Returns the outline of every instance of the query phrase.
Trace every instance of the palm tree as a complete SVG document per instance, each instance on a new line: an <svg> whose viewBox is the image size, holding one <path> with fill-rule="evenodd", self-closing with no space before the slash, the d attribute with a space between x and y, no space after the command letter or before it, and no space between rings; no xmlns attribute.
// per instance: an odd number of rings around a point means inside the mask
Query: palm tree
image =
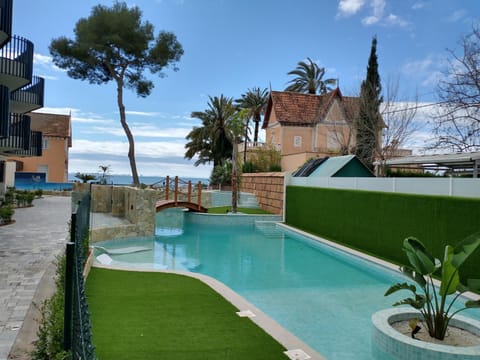
<svg viewBox="0 0 480 360"><path fill-rule="evenodd" d="M300 61L295 69L287 74L297 76L289 82L291 84L284 90L303 93L316 94L318 89L320 94L324 94L333 89L333 88L337 83L336 79L330 79L322 80L325 73L325 68L320 67L309 58L307 58L308 62Z"/></svg>
<svg viewBox="0 0 480 360"><path fill-rule="evenodd" d="M245 144L248 137L247 135L248 129L248 120L251 116L255 124L254 137L253 141L255 146L257 144L258 140L259 125L261 120L261 116L264 112L268 101L269 92L265 87L263 90L258 87L254 87L253 89L248 89L246 93L241 95L240 99L235 100L236 104L241 108L249 110L249 115L251 115L247 117L247 122L245 131Z"/></svg>
<svg viewBox="0 0 480 360"><path fill-rule="evenodd" d="M235 107L233 104L233 99L224 97L223 94L219 97L213 97L209 96L208 108L204 111L200 112L192 112L191 116L202 120L202 127L194 127L190 133L186 137L189 142L184 146L188 149L184 157L191 160L196 154L198 158L194 165L204 164L213 161L214 166L222 165L226 159L230 159L232 155L232 144L226 133L226 122L235 112Z"/></svg>
<svg viewBox="0 0 480 360"><path fill-rule="evenodd" d="M244 128L248 122L248 118L250 117L250 113L249 109L242 109L234 114L227 120L226 127L226 133L228 137L233 143L232 162L232 172L231 176L232 192L232 213L236 214L237 210L238 186L238 144L241 140L242 133L244 132Z"/></svg>

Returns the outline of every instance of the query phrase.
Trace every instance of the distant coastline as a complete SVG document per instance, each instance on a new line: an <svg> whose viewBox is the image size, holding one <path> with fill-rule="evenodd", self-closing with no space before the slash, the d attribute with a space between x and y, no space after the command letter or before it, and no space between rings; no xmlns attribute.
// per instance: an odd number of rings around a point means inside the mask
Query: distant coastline
<svg viewBox="0 0 480 360"><path fill-rule="evenodd" d="M113 174L108 176L108 183L116 185L128 185L132 184L133 180L131 175L121 175ZM165 176L143 176L139 176L140 183L150 185L160 182L164 181ZM209 179L205 178L185 177L178 177L183 181L192 181L193 184L200 182L204 184L209 184ZM68 181L71 182L76 181L80 180L76 178L74 173L68 173ZM99 177L99 174L91 174L98 177Z"/></svg>

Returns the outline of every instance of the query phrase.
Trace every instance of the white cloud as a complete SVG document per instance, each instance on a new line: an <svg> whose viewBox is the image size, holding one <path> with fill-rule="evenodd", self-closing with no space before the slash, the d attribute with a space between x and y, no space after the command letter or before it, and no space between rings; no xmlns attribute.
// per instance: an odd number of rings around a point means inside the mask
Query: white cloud
<svg viewBox="0 0 480 360"><path fill-rule="evenodd" d="M50 75L43 74L39 74L37 75L45 79L46 80L50 80L54 81L58 80L58 77Z"/></svg>
<svg viewBox="0 0 480 360"><path fill-rule="evenodd" d="M425 3L423 1L419 1L417 2L412 5L412 9L414 10L418 10L423 8L425 7Z"/></svg>
<svg viewBox="0 0 480 360"><path fill-rule="evenodd" d="M434 86L441 80L445 77L443 70L446 64L444 58L438 55L429 55L423 59L416 60L410 61L404 64L401 68L402 73L413 78L420 84L424 86Z"/></svg>
<svg viewBox="0 0 480 360"><path fill-rule="evenodd" d="M393 14L389 14L385 19L385 23L388 25L398 26L402 27L406 27L410 25L411 24L407 21L398 16Z"/></svg>
<svg viewBox="0 0 480 360"><path fill-rule="evenodd" d="M43 113L57 114L64 115L69 115L69 114L78 112L79 110L74 108L64 107L43 107L39 109L34 112Z"/></svg>
<svg viewBox="0 0 480 360"><path fill-rule="evenodd" d="M65 70L63 70L55 65L52 60L52 57L48 55L38 54L40 53L34 53L34 65L37 66L55 71L63 72Z"/></svg>
<svg viewBox="0 0 480 360"><path fill-rule="evenodd" d="M362 18L361 23L366 26L371 26L376 24L384 26L390 26L409 27L411 24L399 16L392 13L385 17L386 0L340 0L337 13L337 18L342 17L348 17L354 15L360 11L367 3L372 10L371 14Z"/></svg>
<svg viewBox="0 0 480 360"><path fill-rule="evenodd" d="M193 166L193 162L179 163L171 163L160 160L137 160L137 169L140 176L155 176L159 177L168 175L173 176L178 176L181 178L191 178L193 173L196 178L204 178L208 179L212 169L212 165L201 165L197 167ZM120 159L114 160L110 159L106 162L96 162L92 163L92 160L79 157L71 157L69 160L69 173L99 173L99 168L100 164L104 163L109 165L111 170L110 173L113 176L127 174L127 175L131 174L131 171L128 160L125 155L124 160Z"/></svg>
<svg viewBox="0 0 480 360"><path fill-rule="evenodd" d="M463 9L460 9L455 11L446 19L450 22L457 22L463 19L467 16L467 12Z"/></svg>
<svg viewBox="0 0 480 360"><path fill-rule="evenodd" d="M183 142L179 141L174 142L164 141L158 141L148 142L136 141L136 158L138 173L144 176L154 176L177 175L181 177L191 177L193 173L195 177L208 178L210 174L212 166L210 165L195 167L193 165L194 160L191 161L184 159L185 148ZM130 168L127 155L128 151L128 143L125 141L97 141L82 139L74 139L69 158L69 172L77 173L75 172L94 173L98 171L98 166L102 164L108 164L112 171L112 175L119 174L130 174Z"/></svg>
<svg viewBox="0 0 480 360"><path fill-rule="evenodd" d="M433 61L431 57L430 56L428 57L420 60L416 60L408 62L402 66L402 72L406 74L407 75L414 75L419 73L422 72L422 73L426 71L431 68L434 62Z"/></svg>
<svg viewBox="0 0 480 360"><path fill-rule="evenodd" d="M369 16L362 19L362 24L367 26L372 25L378 22L379 20L380 19L374 16Z"/></svg>
<svg viewBox="0 0 480 360"><path fill-rule="evenodd" d="M149 124L140 124L136 125L131 125L130 130L135 138L141 137L150 138L178 138L185 139L186 135L192 130L189 128L165 128L161 129ZM87 129L82 129L81 134L99 134L116 136L121 137L125 137L125 133L122 127L117 124L113 121L107 121L114 126L94 126ZM84 119L85 120L82 122L99 123L105 124L106 120Z"/></svg>
<svg viewBox="0 0 480 360"><path fill-rule="evenodd" d="M98 141L82 139L74 139L72 148L70 150L71 155L86 154L91 156L97 154L99 158L107 156L115 156L126 157L128 152L128 141ZM153 158L170 157L183 158L185 152L184 143L180 142L170 142L164 141L144 142L136 141L135 143L136 157L144 157Z"/></svg>
<svg viewBox="0 0 480 360"><path fill-rule="evenodd" d="M371 25L376 23L380 21L383 16L384 12L385 5L385 0L372 0L371 4L370 5L373 11L373 15L366 17L362 19L362 23L365 25Z"/></svg>
<svg viewBox="0 0 480 360"><path fill-rule="evenodd" d="M365 4L366 0L340 0L339 3L338 7L337 16L342 17L346 17L351 16L357 13Z"/></svg>
<svg viewBox="0 0 480 360"><path fill-rule="evenodd" d="M157 112L152 112L134 111L126 111L124 112L128 115L132 115L150 117L156 117L161 116L161 113Z"/></svg>
<svg viewBox="0 0 480 360"><path fill-rule="evenodd" d="M84 117L72 117L72 122L76 124L78 123L85 124L112 124L116 123L116 121L107 119L96 118Z"/></svg>

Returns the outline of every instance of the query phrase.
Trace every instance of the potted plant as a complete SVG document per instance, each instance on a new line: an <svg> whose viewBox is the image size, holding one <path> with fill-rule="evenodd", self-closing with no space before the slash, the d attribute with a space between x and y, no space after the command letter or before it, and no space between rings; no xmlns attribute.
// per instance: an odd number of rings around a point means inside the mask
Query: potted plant
<svg viewBox="0 0 480 360"><path fill-rule="evenodd" d="M461 295L467 291L480 291L480 279L468 279L465 286L460 282L459 269L464 263L480 246L480 233L475 233L465 239L455 247L446 245L442 262L429 253L421 241L413 237L406 238L403 242L403 249L406 253L410 265L403 266L399 269L409 278L414 281L416 285L405 282L395 284L386 291L385 297L402 290L409 291L412 295L393 304L394 306L403 305L409 305L416 310L406 312L387 310L380 311L372 316L372 321L374 325L373 335L375 344L381 346L383 351L395 348L397 352L394 356L401 356L402 352L407 354L429 352L443 352L442 356L448 353L459 355L458 351L446 350L447 345L423 345L421 341L410 338L396 332L390 325L396 321L403 320L411 320L417 317L422 318L430 336L435 339L444 340L449 324L466 329L476 335L480 335L480 322L456 315L467 308L480 308L480 299L466 301L464 306L453 307ZM464 359L480 355L480 346L473 346L465 351ZM439 275L439 286L435 286L434 275ZM415 333L419 329L415 326L411 326L413 338ZM385 346L381 343L386 341L390 345ZM395 346L390 344L396 342Z"/></svg>
<svg viewBox="0 0 480 360"><path fill-rule="evenodd" d="M384 295L387 296L400 290L409 290L413 296L394 303L393 306L408 304L420 312L431 336L443 341L450 320L457 313L467 308L480 307L480 300L466 302L465 307L452 312L452 306L461 294L467 291L480 291L480 279L469 279L466 287L460 283L459 269L465 261L480 245L480 235L477 233L467 238L455 247L448 245L445 248L443 262L435 258L428 252L421 241L413 237L406 238L403 243L403 249L407 255L410 265L400 267L401 271L419 285L422 293L417 293L417 286L406 283L398 283L390 287ZM438 271L441 275L440 279L441 283L439 289L434 285L433 276ZM454 294L456 295L449 301L447 297Z"/></svg>

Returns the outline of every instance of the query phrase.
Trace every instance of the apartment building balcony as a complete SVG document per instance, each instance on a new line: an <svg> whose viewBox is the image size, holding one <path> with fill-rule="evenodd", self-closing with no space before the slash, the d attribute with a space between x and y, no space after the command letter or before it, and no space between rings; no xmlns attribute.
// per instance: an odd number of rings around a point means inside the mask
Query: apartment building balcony
<svg viewBox="0 0 480 360"><path fill-rule="evenodd" d="M0 84L9 88L12 92L25 86L31 83L32 79L33 65L34 46L31 41L15 35L0 49Z"/></svg>
<svg viewBox="0 0 480 360"><path fill-rule="evenodd" d="M8 136L10 121L10 92L7 86L0 85L0 138Z"/></svg>
<svg viewBox="0 0 480 360"><path fill-rule="evenodd" d="M42 149L42 137L41 132L31 131L31 120L29 116L18 114L11 114L8 136L0 139L0 154L9 155L36 156L40 156Z"/></svg>
<svg viewBox="0 0 480 360"><path fill-rule="evenodd" d="M33 76L31 83L11 93L10 100L10 112L22 114L33 111L40 108L44 106L44 79L37 76Z"/></svg>
<svg viewBox="0 0 480 360"><path fill-rule="evenodd" d="M29 137L29 141L30 145L28 149L17 149L11 152L10 154L12 154L16 156L25 157L42 156L42 132L38 131L30 131Z"/></svg>
<svg viewBox="0 0 480 360"><path fill-rule="evenodd" d="M0 0L0 48L9 41L11 37L12 27L12 20L13 0Z"/></svg>

